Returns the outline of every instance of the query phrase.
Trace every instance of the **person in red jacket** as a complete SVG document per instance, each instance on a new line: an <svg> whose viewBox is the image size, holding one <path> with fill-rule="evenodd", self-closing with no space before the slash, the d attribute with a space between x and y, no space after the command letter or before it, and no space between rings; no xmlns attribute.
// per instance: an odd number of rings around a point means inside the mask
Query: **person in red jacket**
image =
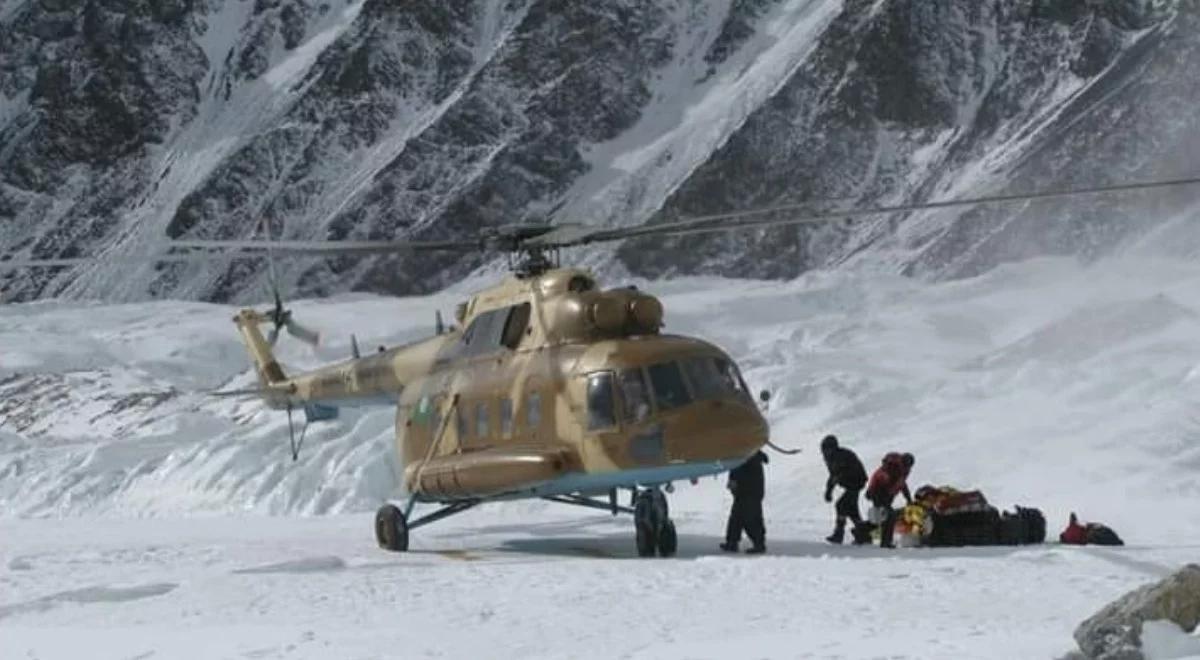
<svg viewBox="0 0 1200 660"><path fill-rule="evenodd" d="M1087 527L1079 523L1075 513L1071 512L1069 519L1069 523L1065 530L1060 534L1060 543L1076 545L1083 545L1087 543Z"/></svg>
<svg viewBox="0 0 1200 660"><path fill-rule="evenodd" d="M898 516L892 505L897 494L903 494L907 504L913 501L906 481L915 463L915 457L910 453L901 454L892 452L885 455L881 465L873 474L868 484L865 495L875 508L881 511L881 530L880 547L889 548L894 547L893 538L894 527Z"/></svg>

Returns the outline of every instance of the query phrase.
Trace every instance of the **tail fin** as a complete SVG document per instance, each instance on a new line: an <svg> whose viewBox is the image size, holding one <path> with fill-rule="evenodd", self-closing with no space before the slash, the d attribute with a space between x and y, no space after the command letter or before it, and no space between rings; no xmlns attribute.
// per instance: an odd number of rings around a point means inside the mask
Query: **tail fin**
<svg viewBox="0 0 1200 660"><path fill-rule="evenodd" d="M267 317L251 309L242 309L234 319L256 369L261 384L265 386L277 384L288 380L273 354L272 348L262 334L259 328L259 323L270 322Z"/></svg>

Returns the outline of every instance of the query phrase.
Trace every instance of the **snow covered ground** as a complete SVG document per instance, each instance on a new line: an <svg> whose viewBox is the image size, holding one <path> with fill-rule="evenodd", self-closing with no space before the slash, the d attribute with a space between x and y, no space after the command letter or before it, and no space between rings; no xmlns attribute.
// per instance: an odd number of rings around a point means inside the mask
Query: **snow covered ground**
<svg viewBox="0 0 1200 660"><path fill-rule="evenodd" d="M289 462L285 418L249 402L207 399L205 389L247 385L251 378L226 307L174 302L113 306L44 303L0 308L0 656L7 658L290 657L685 658L773 657L1054 658L1071 650L1073 627L1109 600L1200 556L1200 264L1132 255L1084 267L1063 259L1009 265L975 279L937 285L873 273L814 273L788 283L692 279L640 284L664 297L669 331L704 335L736 355L753 387L773 390L771 417L776 443L806 447L799 457L774 456L768 468L768 557L732 557L716 551L728 501L719 479L679 485L671 500L682 540L678 559L637 560L629 521L532 502L486 506L414 533L412 553L393 555L374 548L370 513L394 489L389 410L347 412L336 422L311 430L299 463ZM816 441L834 431L872 465L889 449L908 449L918 456L913 481L981 488L997 506L1030 505L1044 509L1055 537L1071 511L1113 525L1130 545L1119 549L1060 547L885 551L824 545L830 523ZM310 325L341 332L316 351L282 340L284 364L297 368L344 356L353 330L364 346L407 340L431 329L434 308L449 312L463 290L401 301L361 296L296 303L296 315Z"/></svg>

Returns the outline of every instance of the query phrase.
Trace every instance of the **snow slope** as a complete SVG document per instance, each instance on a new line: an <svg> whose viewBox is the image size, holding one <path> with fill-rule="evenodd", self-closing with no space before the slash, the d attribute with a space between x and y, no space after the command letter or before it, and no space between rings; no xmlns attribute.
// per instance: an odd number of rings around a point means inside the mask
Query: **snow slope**
<svg viewBox="0 0 1200 660"><path fill-rule="evenodd" d="M771 556L751 560L715 552L728 501L719 479L679 485L671 500L682 538L678 561L634 561L630 523L534 502L487 506L414 533L414 553L396 557L373 548L369 513L394 487L389 410L348 412L335 423L313 429L298 464L287 456L285 419L250 402L205 399L205 388L247 385L251 379L224 306L172 302L105 307L50 302L0 307L0 637L16 657L146 657L614 657L647 658L801 657L1050 658L1069 651L1073 626L1113 597L1196 558L1200 535L1194 504L1200 491L1200 265L1188 261L1133 255L1085 267L1068 260L1038 260L1007 266L968 280L936 284L862 272L812 273L789 283L691 278L641 285L664 296L669 330L712 338L736 355L752 387L775 391L770 415L777 443L806 447L798 457L774 456L768 468L767 523ZM821 540L830 523L816 441L834 431L870 464L893 447L917 454L914 481L982 488L995 504L1041 506L1057 534L1069 511L1114 525L1130 545L1118 550L1058 547L897 551L827 547ZM364 346L402 341L429 331L434 309L451 310L462 289L430 297L399 300L360 296L296 303L295 312L310 325L356 333ZM348 338L332 337L317 354L294 342L281 342L281 358L293 368L348 354Z"/></svg>

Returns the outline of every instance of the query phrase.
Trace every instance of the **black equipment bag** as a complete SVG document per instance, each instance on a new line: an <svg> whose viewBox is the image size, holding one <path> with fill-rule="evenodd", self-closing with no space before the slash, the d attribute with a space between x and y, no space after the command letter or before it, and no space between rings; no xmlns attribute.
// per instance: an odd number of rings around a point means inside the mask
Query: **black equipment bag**
<svg viewBox="0 0 1200 660"><path fill-rule="evenodd" d="M999 513L995 508L990 506L982 511L973 511L946 515L942 514L932 513L932 530L924 544L933 547L947 547L997 545L1001 543L1001 521Z"/></svg>
<svg viewBox="0 0 1200 660"><path fill-rule="evenodd" d="M1000 542L1009 545L1038 544L1045 542L1046 528L1046 520L1039 509L1017 506L1014 513L1004 512L1000 522Z"/></svg>

